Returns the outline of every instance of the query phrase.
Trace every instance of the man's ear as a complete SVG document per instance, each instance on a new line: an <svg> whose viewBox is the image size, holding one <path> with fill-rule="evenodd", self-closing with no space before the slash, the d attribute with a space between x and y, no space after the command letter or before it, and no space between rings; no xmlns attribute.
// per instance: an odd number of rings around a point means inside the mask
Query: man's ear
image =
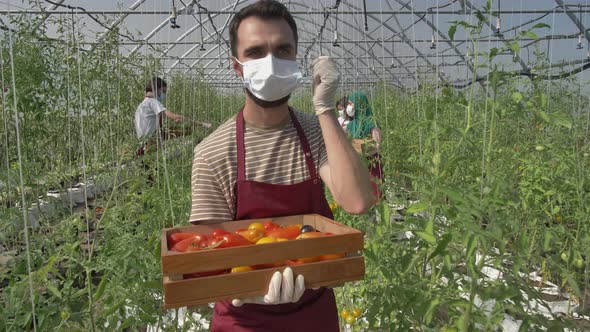
<svg viewBox="0 0 590 332"><path fill-rule="evenodd" d="M243 69L242 65L238 63L236 57L232 57L232 67L235 73L241 78L243 77Z"/></svg>

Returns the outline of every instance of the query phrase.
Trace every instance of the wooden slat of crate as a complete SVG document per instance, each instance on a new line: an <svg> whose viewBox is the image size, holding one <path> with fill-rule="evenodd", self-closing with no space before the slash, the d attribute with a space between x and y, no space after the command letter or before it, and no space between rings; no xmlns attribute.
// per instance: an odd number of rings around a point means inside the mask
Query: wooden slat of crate
<svg viewBox="0 0 590 332"><path fill-rule="evenodd" d="M270 280L275 271L282 271L285 267L280 268L258 270L246 272L174 281L170 281L168 277L164 277L165 308L169 309L187 306L200 305L223 300L230 300L236 298L244 298L266 294ZM363 279L365 271L364 258L358 255L334 260L297 265L292 267L295 276L302 274L305 278L306 288L313 288L331 286L335 286L345 282L354 281Z"/></svg>
<svg viewBox="0 0 590 332"><path fill-rule="evenodd" d="M269 263L289 259L317 256L324 254L352 252L363 250L363 234L359 231L318 215L302 215L292 217L272 218L273 221L279 224L309 224L321 231L334 233L335 235L318 238L314 238L257 245L183 253L169 251L166 244L168 234L176 232L198 232L207 234L216 228L223 228L231 232L237 229L246 227L257 220L248 220L209 225L190 226L164 230L162 234L162 269L164 275L176 275L189 273L210 271L235 267ZM259 221L269 220L268 218Z"/></svg>

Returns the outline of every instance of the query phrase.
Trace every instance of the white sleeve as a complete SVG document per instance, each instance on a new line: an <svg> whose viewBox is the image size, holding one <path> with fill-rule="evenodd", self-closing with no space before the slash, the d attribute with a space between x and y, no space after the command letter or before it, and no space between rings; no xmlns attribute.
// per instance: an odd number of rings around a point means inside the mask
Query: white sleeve
<svg viewBox="0 0 590 332"><path fill-rule="evenodd" d="M156 115L158 115L162 112L166 111L166 109L164 105L154 98L151 99L150 107Z"/></svg>

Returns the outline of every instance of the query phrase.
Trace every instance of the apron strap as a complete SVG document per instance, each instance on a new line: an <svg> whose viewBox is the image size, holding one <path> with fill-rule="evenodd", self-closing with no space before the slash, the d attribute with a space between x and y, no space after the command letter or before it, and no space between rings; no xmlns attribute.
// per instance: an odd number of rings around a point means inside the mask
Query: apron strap
<svg viewBox="0 0 590 332"><path fill-rule="evenodd" d="M313 159L311 155L311 149L309 143L301 126L299 122L291 108L289 106L289 112L294 126L297 131L304 153L309 173L312 179L315 179L317 176L317 171Z"/></svg>
<svg viewBox="0 0 590 332"><path fill-rule="evenodd" d="M243 113L243 106L236 118L236 132L237 154L237 181L246 181L245 162L245 148L244 139L245 127ZM304 132L299 122L291 108L289 106L289 113L292 122L297 132L300 142L302 146L308 170L312 179L317 178L317 171L311 153L311 149Z"/></svg>
<svg viewBox="0 0 590 332"><path fill-rule="evenodd" d="M237 154L237 181L245 181L245 155L244 132L244 124L243 111L244 107L242 107L237 116L236 121L236 132Z"/></svg>

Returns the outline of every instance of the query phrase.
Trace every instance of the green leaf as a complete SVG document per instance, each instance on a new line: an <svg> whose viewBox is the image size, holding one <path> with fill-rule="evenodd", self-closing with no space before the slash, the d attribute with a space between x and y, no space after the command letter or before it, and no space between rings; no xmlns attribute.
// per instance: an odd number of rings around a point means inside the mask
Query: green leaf
<svg viewBox="0 0 590 332"><path fill-rule="evenodd" d="M549 25L545 23L538 23L532 27L531 30L534 29L546 28L550 28L550 25Z"/></svg>
<svg viewBox="0 0 590 332"><path fill-rule="evenodd" d="M420 237L426 241L431 244L435 244L436 243L436 239L435 236L423 231L416 231L415 233Z"/></svg>
<svg viewBox="0 0 590 332"><path fill-rule="evenodd" d="M520 46L518 42L514 42L510 44L510 48L514 53L518 53L520 50Z"/></svg>
<svg viewBox="0 0 590 332"><path fill-rule="evenodd" d="M437 308L440 302L441 301L437 298L436 298L430 302L428 309L425 315L425 320L426 324L430 324L431 321L436 308Z"/></svg>
<svg viewBox="0 0 590 332"><path fill-rule="evenodd" d="M419 212L426 210L429 206L430 205L426 202L419 202L415 204L414 204L409 207L408 208L406 212L409 214L411 214Z"/></svg>
<svg viewBox="0 0 590 332"><path fill-rule="evenodd" d="M440 241L438 242L437 246L434 251L430 254L427 260L430 260L440 255L441 257L446 251L446 249L449 243L452 238L450 233L445 233L442 237Z"/></svg>
<svg viewBox="0 0 590 332"><path fill-rule="evenodd" d="M514 102L516 103L520 103L523 99L523 94L518 91L514 91L516 92L513 92L511 97Z"/></svg>
<svg viewBox="0 0 590 332"><path fill-rule="evenodd" d="M453 204L456 204L464 202L465 200L461 192L455 190L450 188L445 188L441 191L445 194L446 194Z"/></svg>
<svg viewBox="0 0 590 332"><path fill-rule="evenodd" d="M103 275L99 284L94 294L93 299L94 301L98 301L100 299L104 292L106 287L107 281L107 275Z"/></svg>
<svg viewBox="0 0 590 332"><path fill-rule="evenodd" d="M103 313L103 317L109 317L113 314L119 309L125 305L126 301L125 295L121 294L124 297L121 299L112 306L106 309Z"/></svg>
<svg viewBox="0 0 590 332"><path fill-rule="evenodd" d="M553 124L569 129L573 128L572 127L572 123L568 116L568 115L565 114L560 112L555 112L550 115L551 121Z"/></svg>
<svg viewBox="0 0 590 332"><path fill-rule="evenodd" d="M454 25L450 26L450 27L448 31L448 35L451 41L455 40L454 39L455 34L457 29L457 25Z"/></svg>
<svg viewBox="0 0 590 332"><path fill-rule="evenodd" d="M497 47L496 49L495 47L491 49L488 56L489 60L491 60L497 56L499 51Z"/></svg>
<svg viewBox="0 0 590 332"><path fill-rule="evenodd" d="M474 253L478 243L478 237L477 235L473 235L469 238L467 248L467 254L466 256L468 260L473 254Z"/></svg>
<svg viewBox="0 0 590 332"><path fill-rule="evenodd" d="M62 295L58 288L55 285L50 282L48 282L46 286L49 291L56 297L60 299L62 299Z"/></svg>
<svg viewBox="0 0 590 332"><path fill-rule="evenodd" d="M381 204L380 215L381 213L381 219L383 223L388 224L390 223L390 217L391 215L389 206L387 202L388 201L383 200Z"/></svg>
<svg viewBox="0 0 590 332"><path fill-rule="evenodd" d="M550 249L551 241L553 236L550 230L545 230L544 235L543 249L544 251L548 251Z"/></svg>
<svg viewBox="0 0 590 332"><path fill-rule="evenodd" d="M485 22L483 23L487 22L487 19L486 18L480 10L477 10L476 12L476 16L479 22Z"/></svg>
<svg viewBox="0 0 590 332"><path fill-rule="evenodd" d="M531 31L528 31L524 32L524 35L532 39L538 40L539 38L537 34Z"/></svg>
<svg viewBox="0 0 590 332"><path fill-rule="evenodd" d="M552 122L551 121L551 119L547 113L543 111L539 111L539 113L538 113L542 120L548 123Z"/></svg>
<svg viewBox="0 0 590 332"><path fill-rule="evenodd" d="M426 232L429 234L434 235L434 222L432 218L431 219L430 218L426 224L425 231Z"/></svg>

